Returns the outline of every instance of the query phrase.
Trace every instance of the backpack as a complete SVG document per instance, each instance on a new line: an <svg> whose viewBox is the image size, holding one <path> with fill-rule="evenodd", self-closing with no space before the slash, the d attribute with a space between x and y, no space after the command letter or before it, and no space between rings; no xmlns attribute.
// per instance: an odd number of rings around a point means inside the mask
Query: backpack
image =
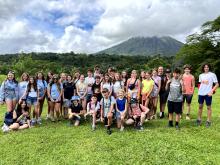
<svg viewBox="0 0 220 165"><path fill-rule="evenodd" d="M11 126L9 125L13 124L13 120L14 122L13 117L13 112L6 112L5 115L4 122L7 126Z"/></svg>

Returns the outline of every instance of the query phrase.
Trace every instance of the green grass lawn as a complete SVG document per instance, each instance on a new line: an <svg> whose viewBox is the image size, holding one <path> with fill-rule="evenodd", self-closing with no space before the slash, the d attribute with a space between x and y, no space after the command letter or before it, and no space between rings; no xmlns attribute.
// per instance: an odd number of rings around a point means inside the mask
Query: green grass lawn
<svg viewBox="0 0 220 165"><path fill-rule="evenodd" d="M103 125L99 124L96 131L92 133L90 124L87 122L78 127L68 127L66 120L55 124L44 120L42 126L22 131L12 132L6 134L0 133L0 164L5 165L10 164L31 164L36 165L41 164L46 165L71 164L158 164L220 164L220 120L219 113L220 89L213 97L213 116L212 125L209 129L205 127L206 115L206 109L204 110L203 119L203 124L200 128L195 126L195 122L197 114L198 104L196 95L194 96L192 104L192 121L187 121L182 118L180 125L182 130L178 131L174 128L167 128L167 119L159 120L155 120L145 123L145 131L136 131L131 127L126 127L123 133L113 127L113 135L107 135ZM1 106L0 120L1 124L5 111L5 106ZM43 118L45 118L46 110L47 109L45 105Z"/></svg>

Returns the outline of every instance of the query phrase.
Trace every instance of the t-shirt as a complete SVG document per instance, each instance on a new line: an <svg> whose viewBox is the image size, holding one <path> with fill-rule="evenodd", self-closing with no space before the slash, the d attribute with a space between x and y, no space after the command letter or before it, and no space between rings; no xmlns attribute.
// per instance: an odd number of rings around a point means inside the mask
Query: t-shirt
<svg viewBox="0 0 220 165"><path fill-rule="evenodd" d="M33 88L32 87L28 93L28 96L34 98L38 97L37 96L37 91L33 90L35 89Z"/></svg>
<svg viewBox="0 0 220 165"><path fill-rule="evenodd" d="M204 96L208 94L212 89L213 83L217 83L218 82L216 74L212 73L213 72L209 72L207 73L203 73L199 75L199 81L201 84L199 88L198 94Z"/></svg>
<svg viewBox="0 0 220 165"><path fill-rule="evenodd" d="M93 93L97 95L97 100L100 101L102 97L101 90L101 83L98 84L94 83L92 87L92 89Z"/></svg>
<svg viewBox="0 0 220 165"><path fill-rule="evenodd" d="M157 76L155 77L153 76L152 78L154 82L154 86L153 90L151 94L152 97L156 97L157 95L156 94L160 92L158 92L159 88L159 82L161 82L161 77Z"/></svg>
<svg viewBox="0 0 220 165"><path fill-rule="evenodd" d="M77 85L79 92L80 96L83 96L85 93L87 89L87 84L84 82L79 82Z"/></svg>
<svg viewBox="0 0 220 165"><path fill-rule="evenodd" d="M184 89L184 94L193 94L194 90L193 92L194 86L193 87L194 76L190 75L186 75L184 74L182 78L183 84L183 86L185 90Z"/></svg>
<svg viewBox="0 0 220 165"><path fill-rule="evenodd" d="M93 93L92 90L92 86L95 82L95 81L94 77L86 77L85 80L85 82L88 86L88 94L92 94Z"/></svg>
<svg viewBox="0 0 220 165"><path fill-rule="evenodd" d="M79 104L76 106L73 104L71 104L70 108L72 113L81 113L79 112L83 110L83 109L81 104Z"/></svg>
<svg viewBox="0 0 220 165"><path fill-rule="evenodd" d="M91 102L90 101L87 105L87 112L92 111L96 111L97 112L100 108L100 103L98 102L95 104L94 104Z"/></svg>
<svg viewBox="0 0 220 165"><path fill-rule="evenodd" d="M51 88L49 83L48 88L50 88L50 94L53 100L57 100L59 98L61 90L60 92L61 89L63 89L63 86L61 82L60 85L60 89L59 91L58 87L57 84L53 83L55 84L52 84Z"/></svg>
<svg viewBox="0 0 220 165"><path fill-rule="evenodd" d="M142 90L142 94L144 94L149 93L151 89L154 85L154 81L152 79L148 80L147 81L146 79L142 81L142 88L143 86Z"/></svg>
<svg viewBox="0 0 220 165"><path fill-rule="evenodd" d="M120 99L119 97L117 100L116 98L116 103L118 110L122 112L123 111L125 110L126 100L126 98Z"/></svg>
<svg viewBox="0 0 220 165"><path fill-rule="evenodd" d="M166 85L167 79L165 75L158 75L161 79L161 83L160 94L161 94L166 91Z"/></svg>
<svg viewBox="0 0 220 165"><path fill-rule="evenodd" d="M110 83L103 83L102 85L102 89L107 88L110 92L112 88L112 84Z"/></svg>
<svg viewBox="0 0 220 165"><path fill-rule="evenodd" d="M64 92L64 97L65 99L69 99L70 100L74 93L75 85L73 82L67 82L63 84Z"/></svg>
<svg viewBox="0 0 220 165"><path fill-rule="evenodd" d="M45 81L41 80L37 80L37 86L39 91L39 95L41 98L44 94L45 89L46 91L47 86L47 82L44 80Z"/></svg>
<svg viewBox="0 0 220 165"><path fill-rule="evenodd" d="M113 85L113 91L116 95L117 94L119 90L123 88L123 82L121 81L116 81Z"/></svg>
<svg viewBox="0 0 220 165"><path fill-rule="evenodd" d="M100 102L100 103L103 108L104 116L105 118L110 111L111 104L112 105L116 104L115 103L115 100L113 96L111 96L111 100L109 97L108 99L102 98Z"/></svg>
<svg viewBox="0 0 220 165"><path fill-rule="evenodd" d="M179 79L172 78L170 85L170 89L168 97L168 100L174 102L182 102L183 98L182 91L182 86Z"/></svg>
<svg viewBox="0 0 220 165"><path fill-rule="evenodd" d="M21 81L23 82L19 82L18 87L18 91L19 99L23 96L26 91L28 83L28 81Z"/></svg>

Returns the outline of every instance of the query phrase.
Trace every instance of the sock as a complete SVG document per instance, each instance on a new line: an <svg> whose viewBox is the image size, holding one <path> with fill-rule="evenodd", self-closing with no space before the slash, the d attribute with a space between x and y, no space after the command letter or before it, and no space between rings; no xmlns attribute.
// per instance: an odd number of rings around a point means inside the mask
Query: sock
<svg viewBox="0 0 220 165"><path fill-rule="evenodd" d="M176 121L175 125L178 126L179 124L180 123Z"/></svg>
<svg viewBox="0 0 220 165"><path fill-rule="evenodd" d="M164 117L164 112L162 112L162 117Z"/></svg>

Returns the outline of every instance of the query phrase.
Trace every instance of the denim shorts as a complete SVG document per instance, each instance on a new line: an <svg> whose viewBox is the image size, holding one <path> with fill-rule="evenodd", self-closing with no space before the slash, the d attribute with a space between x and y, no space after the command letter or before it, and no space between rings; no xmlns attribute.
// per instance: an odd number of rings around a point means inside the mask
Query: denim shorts
<svg viewBox="0 0 220 165"><path fill-rule="evenodd" d="M117 111L116 112L116 118L119 119L121 118L121 113Z"/></svg>
<svg viewBox="0 0 220 165"><path fill-rule="evenodd" d="M5 93L5 101L8 100L16 100L17 98L16 94L13 92L9 92Z"/></svg>
<svg viewBox="0 0 220 165"><path fill-rule="evenodd" d="M38 103L37 97L32 97L28 96L26 101L27 103L27 105L32 105L36 106Z"/></svg>
<svg viewBox="0 0 220 165"><path fill-rule="evenodd" d="M187 104L191 104L193 95L191 94L183 94L183 103L186 101Z"/></svg>

